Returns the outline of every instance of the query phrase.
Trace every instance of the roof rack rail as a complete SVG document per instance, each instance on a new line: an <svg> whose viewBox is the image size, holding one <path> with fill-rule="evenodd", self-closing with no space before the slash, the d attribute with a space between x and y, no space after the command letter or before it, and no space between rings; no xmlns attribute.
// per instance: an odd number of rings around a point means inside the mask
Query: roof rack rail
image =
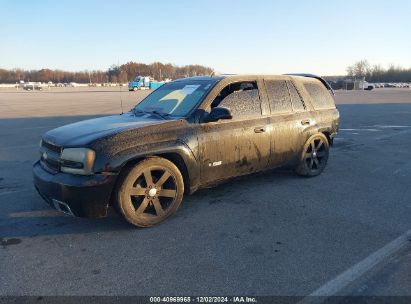
<svg viewBox="0 0 411 304"><path fill-rule="evenodd" d="M335 95L335 93L330 84L323 78L319 76L313 74L305 73L293 73L291 74L286 74L284 75L293 76L298 76L312 78L319 80L327 89L328 90L334 95Z"/></svg>

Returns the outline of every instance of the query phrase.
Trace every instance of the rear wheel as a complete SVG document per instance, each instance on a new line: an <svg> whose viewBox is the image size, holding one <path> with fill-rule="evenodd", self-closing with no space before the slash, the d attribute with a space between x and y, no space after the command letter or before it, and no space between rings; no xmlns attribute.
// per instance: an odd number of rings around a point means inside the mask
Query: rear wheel
<svg viewBox="0 0 411 304"><path fill-rule="evenodd" d="M320 175L326 166L328 160L329 152L329 143L325 135L320 133L313 136L307 141L304 147L300 160L299 164L296 169L296 173L302 176L312 177Z"/></svg>
<svg viewBox="0 0 411 304"><path fill-rule="evenodd" d="M152 157L144 160L139 163L126 174L120 182L116 191L117 206L122 216L130 223L136 226L143 227L148 227L153 226L162 222L176 211L181 203L184 192L184 184L182 175L176 166L171 162L165 159L157 157Z"/></svg>

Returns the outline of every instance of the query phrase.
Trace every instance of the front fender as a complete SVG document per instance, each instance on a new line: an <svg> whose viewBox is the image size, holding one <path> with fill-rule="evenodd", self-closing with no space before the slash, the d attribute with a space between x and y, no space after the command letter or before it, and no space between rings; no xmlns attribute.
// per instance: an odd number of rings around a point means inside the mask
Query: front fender
<svg viewBox="0 0 411 304"><path fill-rule="evenodd" d="M101 159L94 165L95 172L99 171L104 172L114 172L119 173L128 163L151 156L158 156L174 154L180 156L186 166L188 177L190 184L190 192L193 192L198 186L200 179L200 169L195 155L188 145L180 141L165 141L167 142L155 143L151 143L127 148L105 159Z"/></svg>

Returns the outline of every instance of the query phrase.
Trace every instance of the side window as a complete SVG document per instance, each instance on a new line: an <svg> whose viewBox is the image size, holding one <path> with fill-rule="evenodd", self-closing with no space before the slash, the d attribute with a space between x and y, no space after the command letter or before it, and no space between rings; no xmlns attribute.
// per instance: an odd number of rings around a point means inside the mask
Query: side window
<svg viewBox="0 0 411 304"><path fill-rule="evenodd" d="M252 116L261 116L261 103L259 95L259 91L256 82L241 82L237 83L231 84L224 88L213 102L211 106L214 107L225 107L230 109L234 119Z"/></svg>
<svg viewBox="0 0 411 304"><path fill-rule="evenodd" d="M288 87L290 91L290 94L293 107L294 111L298 112L300 111L304 111L306 108L304 103L300 95L294 85L291 81L287 81Z"/></svg>
<svg viewBox="0 0 411 304"><path fill-rule="evenodd" d="M267 90L271 111L272 114L288 113L292 112L291 100L290 97L287 86L286 81L282 80L266 80L265 83Z"/></svg>
<svg viewBox="0 0 411 304"><path fill-rule="evenodd" d="M304 86L308 92L311 97L313 106L316 109L324 109L335 108L334 100L333 99L331 95L325 87L320 83L305 83Z"/></svg>

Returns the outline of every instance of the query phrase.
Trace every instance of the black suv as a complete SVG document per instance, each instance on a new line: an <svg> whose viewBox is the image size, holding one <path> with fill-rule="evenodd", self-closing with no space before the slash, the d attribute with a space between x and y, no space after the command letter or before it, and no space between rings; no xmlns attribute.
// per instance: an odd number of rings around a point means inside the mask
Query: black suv
<svg viewBox="0 0 411 304"><path fill-rule="evenodd" d="M146 227L160 223L177 210L185 193L192 193L198 189L235 177L287 165L294 167L297 174L305 176L315 176L320 174L326 165L330 148L339 126L339 113L335 106L332 90L324 80L312 74L276 76L234 76L196 77L177 80L166 84L151 93L128 113L88 120L60 127L43 134L41 145L41 159L33 165L34 183L40 195L52 206L62 212L81 217L101 217L106 215L108 207L111 203L129 223L137 226Z"/></svg>

